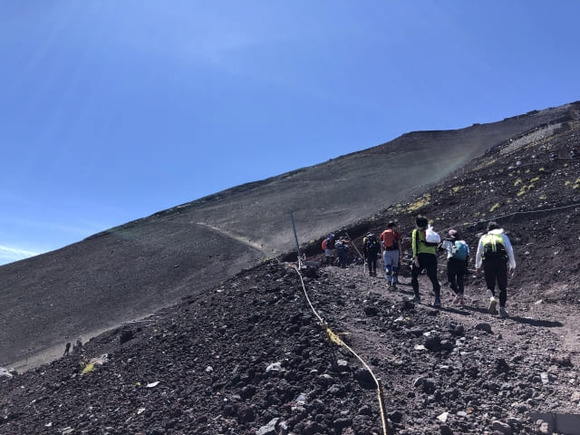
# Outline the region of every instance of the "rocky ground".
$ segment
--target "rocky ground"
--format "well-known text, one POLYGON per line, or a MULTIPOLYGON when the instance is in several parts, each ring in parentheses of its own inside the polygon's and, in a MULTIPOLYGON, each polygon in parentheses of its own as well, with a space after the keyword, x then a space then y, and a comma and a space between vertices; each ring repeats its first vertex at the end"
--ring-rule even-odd
MULTIPOLYGON (((331 340, 306 299, 297 270, 274 261, 249 270, 200 297, 188 299, 178 306, 92 339, 82 350, 29 372, 0 381, 0 433, 13 434, 63 433, 142 434, 362 434, 383 433, 378 398, 372 377, 359 360, 348 351, 331 340)), ((486 313, 481 292, 470 286, 466 307, 451 307, 449 290, 444 290, 443 309, 429 307, 427 281, 421 277, 426 305, 414 305, 407 300, 411 293, 405 284, 395 291, 387 290, 383 277, 369 278, 358 265, 347 269, 332 267, 306 272, 305 288, 313 307, 326 325, 363 359, 383 385, 384 409, 394 434, 467 433, 551 433, 529 413, 577 413, 580 400, 577 345, 578 317, 576 307, 544 302, 510 304, 511 317, 504 320, 486 313)))
MULTIPOLYGON (((569 148, 580 140, 577 124, 564 127, 556 136, 520 138, 490 151, 458 173, 407 203, 392 205, 382 213, 336 232, 349 232, 355 246, 360 246, 360 236, 369 230, 379 233, 389 219, 398 219, 407 253, 414 216, 421 212, 434 220, 436 229, 443 233, 452 227, 462 231, 473 252, 488 220, 497 219, 507 230, 516 251, 517 269, 509 284, 508 319, 487 314, 483 279, 472 273, 467 286, 467 305, 460 307, 452 306, 449 288, 443 286, 443 308, 434 309, 427 279, 420 276, 424 305, 410 304, 409 269, 403 266, 400 289, 387 291, 384 277, 368 277, 360 265, 303 269, 305 287, 292 264, 274 260, 250 268, 200 295, 188 297, 179 304, 96 337, 71 354, 24 373, 5 373, 0 379, 0 434, 23 434, 383 434, 382 418, 374 380, 363 361, 383 385, 384 413, 391 434, 495 434, 580 433, 575 414, 580 414, 579 332, 580 198, 580 161, 566 158, 569 148), (331 340, 327 327, 358 355, 331 340)), ((320 262, 318 242, 304 249, 309 265, 320 262)), ((445 285, 444 260, 440 260, 440 281, 445 285)))

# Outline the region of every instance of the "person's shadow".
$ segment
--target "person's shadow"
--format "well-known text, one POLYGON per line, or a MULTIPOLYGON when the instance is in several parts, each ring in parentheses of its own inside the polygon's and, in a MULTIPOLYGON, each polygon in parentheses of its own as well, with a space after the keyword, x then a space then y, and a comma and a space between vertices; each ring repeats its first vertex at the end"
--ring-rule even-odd
MULTIPOLYGON (((533 326, 542 327, 562 327, 565 325, 558 321, 547 320, 530 318, 528 317, 523 317, 515 315, 510 315, 504 319, 507 320, 512 320, 512 321, 533 326)), ((484 307, 464 306, 464 310, 476 311, 484 314, 488 314, 492 317, 497 317, 497 315, 493 315, 489 314, 487 309, 484 307)))

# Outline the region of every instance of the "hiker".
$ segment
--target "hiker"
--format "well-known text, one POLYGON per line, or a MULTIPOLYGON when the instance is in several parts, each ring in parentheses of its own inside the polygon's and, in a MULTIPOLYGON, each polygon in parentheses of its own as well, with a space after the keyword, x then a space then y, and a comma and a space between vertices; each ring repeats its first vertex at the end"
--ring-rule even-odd
POLYGON ((456 305, 464 305, 464 279, 468 272, 468 264, 470 251, 468 245, 461 237, 458 231, 451 229, 448 233, 448 237, 444 239, 441 246, 447 253, 447 275, 450 286, 455 295, 452 303, 456 305))
POLYGON ((487 294, 490 299, 488 309, 489 313, 493 314, 497 314, 497 300, 495 297, 495 290, 496 280, 499 290, 499 313, 501 317, 507 317, 508 315, 505 309, 507 298, 508 264, 509 264, 509 274, 513 275, 516 265, 513 249, 510 240, 503 230, 497 222, 491 221, 488 224, 486 233, 479 240, 476 256, 475 266, 478 274, 481 274, 482 266, 487 288, 487 294))
POLYGON ((339 268, 346 268, 348 263, 349 253, 349 241, 345 236, 341 236, 335 244, 335 248, 337 255, 339 263, 339 268))
POLYGON ((370 276, 376 276, 376 269, 379 252, 380 252, 379 243, 375 235, 370 232, 369 231, 363 239, 364 255, 367 263, 370 276))
POLYGON ((69 355, 71 346, 71 343, 69 342, 67 342, 65 348, 65 350, 63 356, 65 356, 69 355))
POLYGON ((379 239, 381 248, 383 252, 382 256, 385 268, 387 284, 388 288, 395 290, 398 282, 399 261, 402 256, 402 237, 395 229, 397 225, 395 221, 390 221, 387 225, 387 229, 380 234, 379 239))
POLYGON ((432 284, 435 297, 433 307, 441 307, 440 292, 440 286, 437 276, 437 247, 440 242, 440 237, 433 229, 426 217, 419 215, 416 219, 416 227, 412 233, 412 243, 413 261, 411 275, 411 283, 414 294, 413 302, 420 303, 421 299, 419 291, 419 287, 418 276, 423 270, 427 270, 427 275, 432 284))
POLYGON ((82 345, 82 340, 79 338, 78 338, 75 345, 74 343, 72 346, 72 353, 74 354, 81 353, 82 351, 83 343, 82 345))
POLYGON ((335 236, 332 232, 323 241, 321 246, 325 253, 326 265, 332 265, 334 262, 334 258, 335 236))

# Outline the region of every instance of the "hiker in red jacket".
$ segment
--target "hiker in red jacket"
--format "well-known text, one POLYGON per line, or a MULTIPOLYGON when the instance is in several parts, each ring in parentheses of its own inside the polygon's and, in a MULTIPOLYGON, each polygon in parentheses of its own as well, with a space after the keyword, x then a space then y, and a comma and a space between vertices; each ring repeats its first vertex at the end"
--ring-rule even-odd
POLYGON ((323 241, 321 245, 322 249, 324 250, 325 254, 326 265, 332 265, 334 262, 335 235, 331 232, 323 241))
POLYGON ((396 222, 390 221, 387 225, 387 229, 381 233, 379 238, 381 247, 383 254, 382 253, 386 274, 387 286, 392 289, 396 289, 398 281, 399 261, 402 255, 402 237, 395 229, 397 225, 396 222))

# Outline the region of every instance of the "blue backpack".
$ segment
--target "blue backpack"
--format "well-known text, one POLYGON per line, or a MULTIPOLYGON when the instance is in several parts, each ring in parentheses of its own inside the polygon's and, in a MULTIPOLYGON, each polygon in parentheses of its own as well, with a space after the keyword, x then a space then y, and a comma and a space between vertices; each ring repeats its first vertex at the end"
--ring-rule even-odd
POLYGON ((466 243, 462 241, 455 241, 453 245, 452 252, 452 258, 458 259, 459 260, 464 261, 467 259, 468 255, 468 247, 466 243))

